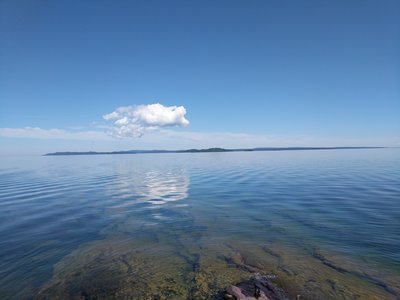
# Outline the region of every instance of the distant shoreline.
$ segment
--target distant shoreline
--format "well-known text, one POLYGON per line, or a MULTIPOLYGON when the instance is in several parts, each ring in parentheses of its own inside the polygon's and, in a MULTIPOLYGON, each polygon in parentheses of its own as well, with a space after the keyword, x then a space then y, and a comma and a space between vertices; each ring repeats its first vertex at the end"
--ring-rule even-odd
POLYGON ((123 151, 101 152, 94 151, 78 152, 59 152, 47 153, 42 156, 61 156, 84 155, 104 155, 127 154, 146 154, 169 153, 200 153, 223 152, 246 152, 269 151, 288 151, 311 150, 335 150, 358 149, 374 149, 389 148, 387 147, 262 147, 258 148, 248 148, 234 149, 216 148, 198 149, 176 150, 131 150, 123 151))

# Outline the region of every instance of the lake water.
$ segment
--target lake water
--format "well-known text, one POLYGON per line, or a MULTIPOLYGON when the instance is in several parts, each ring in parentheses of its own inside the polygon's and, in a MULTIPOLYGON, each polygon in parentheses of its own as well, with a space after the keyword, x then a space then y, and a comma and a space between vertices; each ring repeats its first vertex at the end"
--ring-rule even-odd
POLYGON ((223 288, 247 278, 256 272, 271 275, 275 283, 285 289, 291 298, 301 295, 301 299, 400 299, 400 149, 349 150, 164 154, 33 157, 2 157, 0 171, 0 299, 218 299, 223 288))

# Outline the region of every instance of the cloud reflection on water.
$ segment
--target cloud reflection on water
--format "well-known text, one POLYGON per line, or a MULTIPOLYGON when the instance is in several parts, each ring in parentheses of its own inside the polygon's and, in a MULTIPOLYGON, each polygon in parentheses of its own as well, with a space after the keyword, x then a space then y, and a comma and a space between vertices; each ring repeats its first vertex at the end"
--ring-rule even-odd
POLYGON ((182 201, 188 197, 188 193, 190 181, 186 171, 182 169, 171 169, 164 172, 150 170, 144 173, 130 172, 129 176, 126 176, 126 172, 123 172, 111 190, 109 191, 113 199, 113 208, 115 209, 129 206, 141 203, 146 203, 157 206, 173 202, 182 201))
POLYGON ((145 184, 142 187, 142 194, 140 198, 138 198, 142 201, 147 202, 154 204, 165 204, 165 203, 183 200, 188 197, 189 177, 182 171, 178 172, 168 172, 164 173, 156 172, 148 172, 144 177, 145 184))

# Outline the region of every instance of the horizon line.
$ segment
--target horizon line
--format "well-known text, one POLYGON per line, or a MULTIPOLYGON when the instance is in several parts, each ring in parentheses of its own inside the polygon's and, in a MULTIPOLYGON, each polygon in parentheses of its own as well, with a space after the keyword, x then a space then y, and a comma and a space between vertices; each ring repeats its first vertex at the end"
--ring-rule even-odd
POLYGON ((217 147, 197 149, 197 148, 174 150, 159 149, 145 150, 129 150, 107 151, 68 151, 50 152, 41 155, 46 156, 89 155, 105 155, 128 154, 151 154, 174 153, 194 153, 227 152, 258 152, 265 151, 290 151, 313 150, 331 150, 372 149, 395 148, 400 148, 400 147, 380 146, 336 146, 332 147, 306 146, 297 146, 293 147, 266 147, 244 148, 223 148, 217 147))

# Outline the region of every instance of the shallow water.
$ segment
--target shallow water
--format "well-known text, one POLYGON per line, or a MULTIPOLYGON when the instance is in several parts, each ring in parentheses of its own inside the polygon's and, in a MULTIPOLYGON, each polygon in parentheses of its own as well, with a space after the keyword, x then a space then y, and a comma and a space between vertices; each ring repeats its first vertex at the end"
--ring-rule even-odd
POLYGON ((400 297, 400 149, 366 149, 362 150, 330 150, 306 151, 163 154, 33 157, 2 157, 0 173, 0 299, 11 299, 213 299, 218 297, 225 286, 247 278, 256 272, 275 276, 275 283, 286 290, 291 298, 301 295, 303 299, 395 299, 400 297))

